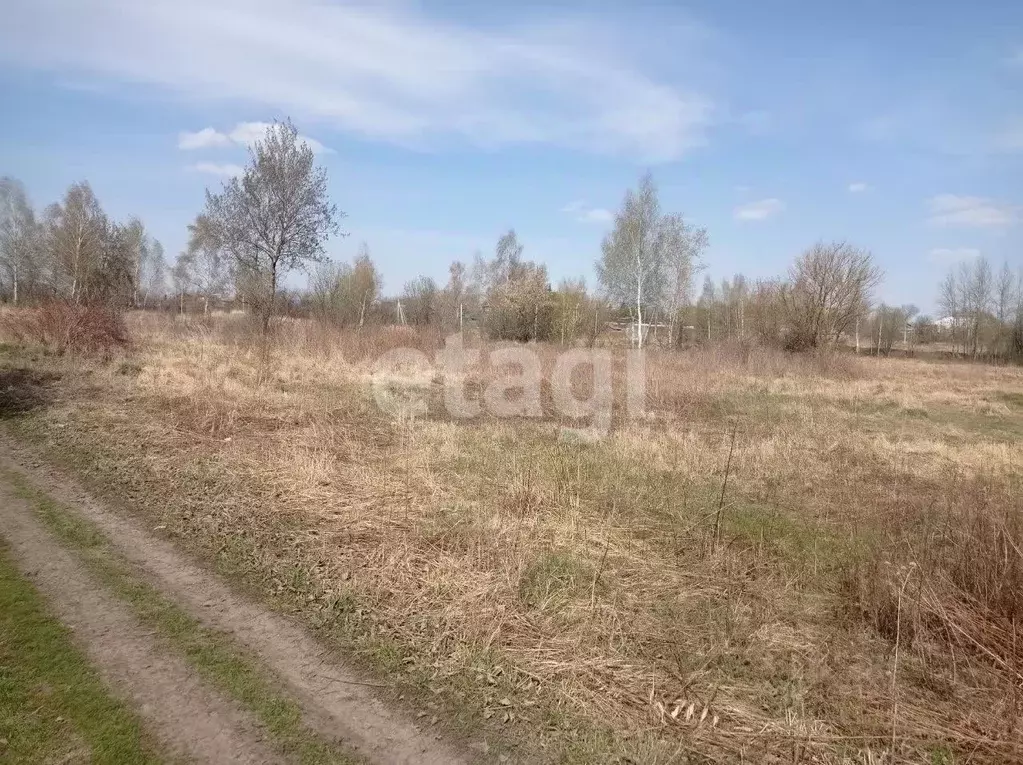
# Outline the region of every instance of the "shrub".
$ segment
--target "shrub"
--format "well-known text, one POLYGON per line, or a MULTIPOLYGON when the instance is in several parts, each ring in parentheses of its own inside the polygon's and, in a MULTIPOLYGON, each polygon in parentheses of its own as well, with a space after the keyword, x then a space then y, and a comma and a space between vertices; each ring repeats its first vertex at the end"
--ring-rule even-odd
POLYGON ((129 343, 127 330, 121 314, 106 306, 97 304, 79 305, 62 301, 52 301, 38 308, 7 312, 2 318, 3 332, 19 343, 40 344, 58 353, 83 354, 108 354, 115 349, 126 347, 129 343))

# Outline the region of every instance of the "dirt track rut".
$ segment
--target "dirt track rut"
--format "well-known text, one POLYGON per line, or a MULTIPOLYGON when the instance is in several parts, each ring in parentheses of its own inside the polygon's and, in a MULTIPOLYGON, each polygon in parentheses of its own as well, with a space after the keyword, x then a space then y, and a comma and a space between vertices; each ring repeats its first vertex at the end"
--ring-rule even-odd
MULTIPOLYGON (((182 557, 170 544, 89 497, 72 479, 39 462, 29 450, 0 433, 0 466, 25 475, 29 482, 67 508, 96 524, 121 554, 144 570, 159 589, 207 626, 227 632, 266 663, 301 707, 306 723, 329 740, 340 740, 369 760, 380 765, 456 765, 474 760, 417 727, 403 711, 395 710, 375 695, 368 679, 324 656, 324 651, 300 625, 236 595, 221 579, 182 557)), ((38 581, 49 592, 51 586, 64 604, 61 616, 72 623, 86 624, 87 613, 98 610, 117 615, 123 625, 130 621, 128 614, 102 596, 70 555, 49 538, 34 519, 28 505, 0 486, 4 535, 10 534, 27 569, 40 571, 38 581), (74 574, 60 573, 76 566, 74 574), (74 603, 93 603, 87 609, 74 603)), ((106 646, 120 628, 98 624, 82 634, 95 661, 105 661, 128 682, 136 675, 139 686, 148 683, 154 667, 181 668, 171 657, 157 655, 140 644, 139 665, 121 662, 122 650, 106 646)), ((196 740, 194 748, 217 747, 216 729, 223 725, 223 736, 232 736, 239 723, 224 709, 208 727, 209 738, 196 740)), ((143 693, 138 699, 141 704, 162 703, 171 719, 183 715, 191 703, 172 694, 162 701, 143 693)), ((232 762, 276 762, 263 748, 248 756, 240 743, 236 757, 204 756, 201 761, 232 762)))
POLYGON ((242 712, 205 687, 183 659, 160 648, 148 630, 115 598, 102 590, 71 553, 59 546, 34 517, 28 504, 0 484, 0 529, 10 544, 15 562, 45 595, 58 617, 69 627, 104 680, 136 709, 170 754, 184 756, 202 763, 258 763, 279 762, 279 758, 264 744, 261 732, 242 712))

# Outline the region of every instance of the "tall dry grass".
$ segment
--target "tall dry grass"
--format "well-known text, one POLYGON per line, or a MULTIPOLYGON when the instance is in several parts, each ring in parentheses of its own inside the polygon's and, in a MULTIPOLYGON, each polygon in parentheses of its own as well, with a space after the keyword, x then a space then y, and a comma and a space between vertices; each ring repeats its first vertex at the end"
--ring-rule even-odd
MULTIPOLYGON (((1023 377, 1018 369, 839 356, 799 356, 741 346, 649 355, 646 418, 618 418, 604 438, 563 431, 560 418, 456 420, 433 408, 426 417, 379 412, 365 389, 373 358, 398 346, 437 351, 443 339, 391 327, 348 333, 295 321, 280 327, 267 371, 249 334, 233 316, 206 322, 135 315, 141 372, 133 378, 109 372, 87 408, 80 406, 69 379, 66 405, 46 411, 43 431, 125 492, 169 499, 150 511, 198 545, 233 561, 272 592, 300 592, 306 616, 341 633, 395 675, 425 683, 481 730, 496 729, 572 761, 606 761, 614 752, 652 763, 688 755, 717 762, 802 761, 832 762, 1011 761, 1020 755, 1020 577, 1023 570, 1019 458, 1023 455, 1023 377)), ((494 371, 483 368, 466 382, 477 391, 494 371)), ((543 368, 550 370, 557 348, 540 347, 543 368)))

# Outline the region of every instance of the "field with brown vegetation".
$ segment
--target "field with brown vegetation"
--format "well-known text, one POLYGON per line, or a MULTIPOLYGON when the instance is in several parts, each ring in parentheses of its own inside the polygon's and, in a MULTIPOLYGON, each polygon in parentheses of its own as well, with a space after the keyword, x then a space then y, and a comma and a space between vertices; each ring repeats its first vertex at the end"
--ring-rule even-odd
MULTIPOLYGON (((15 345, 3 346, 1 403, 7 428, 73 469, 97 491, 158 527, 257 595, 301 616, 331 645, 361 658, 404 701, 447 730, 527 762, 1006 762, 1023 760, 1023 368, 842 355, 795 355, 754 346, 647 352, 646 416, 627 420, 618 409, 608 435, 566 431, 558 417, 454 420, 433 403, 427 415, 382 413, 369 391, 372 361, 391 347, 412 346, 432 354, 441 340, 404 329, 328 330, 306 321, 288 321, 268 349, 253 340, 243 318, 188 319, 141 313, 128 317, 132 347, 97 361, 15 345)), ((399 385, 436 387, 436 382, 412 369, 399 385)), ((537 346, 547 364, 560 349, 537 346)))

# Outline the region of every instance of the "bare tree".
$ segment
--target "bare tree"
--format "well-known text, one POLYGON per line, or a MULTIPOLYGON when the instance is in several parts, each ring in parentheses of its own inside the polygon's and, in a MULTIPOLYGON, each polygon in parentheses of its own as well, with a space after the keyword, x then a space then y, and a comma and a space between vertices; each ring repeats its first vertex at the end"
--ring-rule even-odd
POLYGON ((909 326, 912 319, 918 312, 917 307, 912 305, 896 306, 890 306, 883 303, 877 308, 874 318, 874 326, 872 333, 876 340, 875 352, 879 355, 889 356, 897 341, 902 340, 905 346, 904 350, 908 352, 909 348, 908 343, 909 326))
POLYGON ((1017 299, 1017 278, 1006 260, 997 277, 995 287, 995 304, 997 324, 997 333, 996 344, 998 353, 1007 354, 1011 353, 1012 327, 1017 299))
POLYGON ((203 300, 203 314, 208 316, 210 303, 226 298, 229 289, 230 279, 229 260, 219 236, 218 228, 206 214, 199 214, 189 228, 189 239, 186 251, 180 256, 185 262, 185 270, 190 288, 203 300))
POLYGON ((551 331, 552 304, 548 274, 544 265, 522 259, 523 247, 513 229, 499 238, 493 260, 487 262, 480 253, 475 256, 470 283, 465 292, 478 299, 484 328, 491 337, 522 342, 549 338, 551 331))
POLYGON ((518 240, 514 229, 511 229, 499 238, 495 251, 495 258, 490 265, 490 287, 496 287, 505 284, 516 278, 521 267, 521 260, 524 247, 518 240))
POLYGON ((519 263, 513 278, 493 288, 487 293, 483 325, 491 337, 521 342, 549 339, 552 327, 553 304, 546 266, 530 261, 519 263))
POLYGON ((789 330, 788 344, 793 348, 815 348, 836 342, 842 334, 850 330, 869 305, 873 290, 880 284, 883 274, 870 253, 841 242, 827 244, 819 242, 802 254, 789 270, 790 282, 782 293, 789 330))
POLYGON ((171 282, 173 290, 178 302, 178 311, 183 314, 185 310, 185 297, 191 288, 194 278, 191 272, 191 260, 187 257, 186 253, 180 253, 176 260, 175 265, 171 268, 170 273, 171 282))
POLYGON ((45 216, 45 243, 51 262, 53 284, 57 292, 65 294, 72 302, 81 303, 91 299, 89 286, 93 275, 101 269, 108 235, 108 222, 88 182, 72 184, 61 203, 56 203, 47 208, 45 216))
POLYGON ((588 317, 591 313, 584 279, 563 279, 554 294, 554 332, 559 338, 562 345, 567 344, 575 340, 583 330, 589 329, 588 317))
POLYGON ((439 323, 443 329, 461 329, 468 295, 467 272, 465 264, 457 260, 450 264, 448 281, 438 298, 439 323))
POLYGON ((327 262, 320 265, 310 278, 310 290, 314 313, 319 320, 341 326, 363 326, 370 310, 379 296, 382 281, 370 257, 368 249, 364 243, 353 263, 343 263, 327 262))
POLYGON ((679 328, 682 323, 682 312, 690 304, 695 273, 702 268, 701 258, 709 243, 706 229, 687 224, 681 214, 669 214, 662 219, 660 229, 661 241, 659 245, 662 249, 666 283, 666 307, 669 325, 669 346, 675 345, 681 335, 679 328))
POLYGON ((636 339, 637 347, 642 347, 644 337, 644 307, 654 309, 661 305, 665 290, 665 239, 657 190, 651 175, 647 174, 641 178, 637 189, 627 191, 620 210, 616 215, 614 229, 605 236, 602 246, 602 256, 596 265, 598 280, 609 298, 616 303, 634 305, 637 328, 636 339))
POLYGON ((37 291, 42 280, 41 245, 41 230, 22 184, 13 178, 3 177, 0 181, 0 266, 3 270, 3 277, 14 304, 18 304, 20 299, 37 291))
POLYGON ((436 282, 429 276, 420 276, 405 285, 402 295, 401 300, 406 319, 411 324, 418 326, 426 326, 432 324, 435 320, 439 292, 436 282))
POLYGON ((299 137, 297 129, 290 121, 271 125, 264 136, 250 148, 250 160, 242 176, 226 182, 218 194, 207 192, 206 213, 216 230, 218 238, 233 261, 238 284, 246 291, 250 303, 257 312, 263 333, 267 333, 276 308, 282 276, 291 270, 303 268, 324 258, 324 243, 328 236, 340 233, 338 221, 344 215, 328 200, 326 171, 315 166, 312 148, 299 137))
POLYGON ((988 339, 986 330, 989 316, 994 300, 994 276, 989 262, 984 256, 980 256, 974 261, 973 268, 966 271, 971 274, 969 280, 965 281, 970 322, 972 342, 972 355, 976 358, 988 339))
POLYGON ((950 271, 941 284, 939 290, 939 306, 944 314, 943 321, 948 324, 954 354, 958 349, 958 342, 962 339, 963 349, 965 353, 965 339, 960 338, 963 328, 962 306, 960 300, 961 291, 959 287, 956 271, 950 271))
POLYGON ((717 299, 717 291, 714 283, 710 276, 706 276, 704 282, 701 294, 697 304, 697 321, 701 331, 705 330, 707 343, 711 343, 714 337, 714 330, 716 316, 718 312, 717 299))
POLYGON ((147 308, 151 298, 163 299, 166 295, 167 285, 167 268, 163 245, 156 239, 150 241, 147 250, 148 254, 141 275, 143 286, 142 308, 147 308))
POLYGON ((149 242, 144 225, 138 217, 131 217, 127 223, 119 227, 118 235, 120 243, 124 250, 124 256, 132 260, 132 290, 131 303, 133 307, 138 307, 140 303, 140 292, 144 278, 143 273, 149 254, 149 242))

